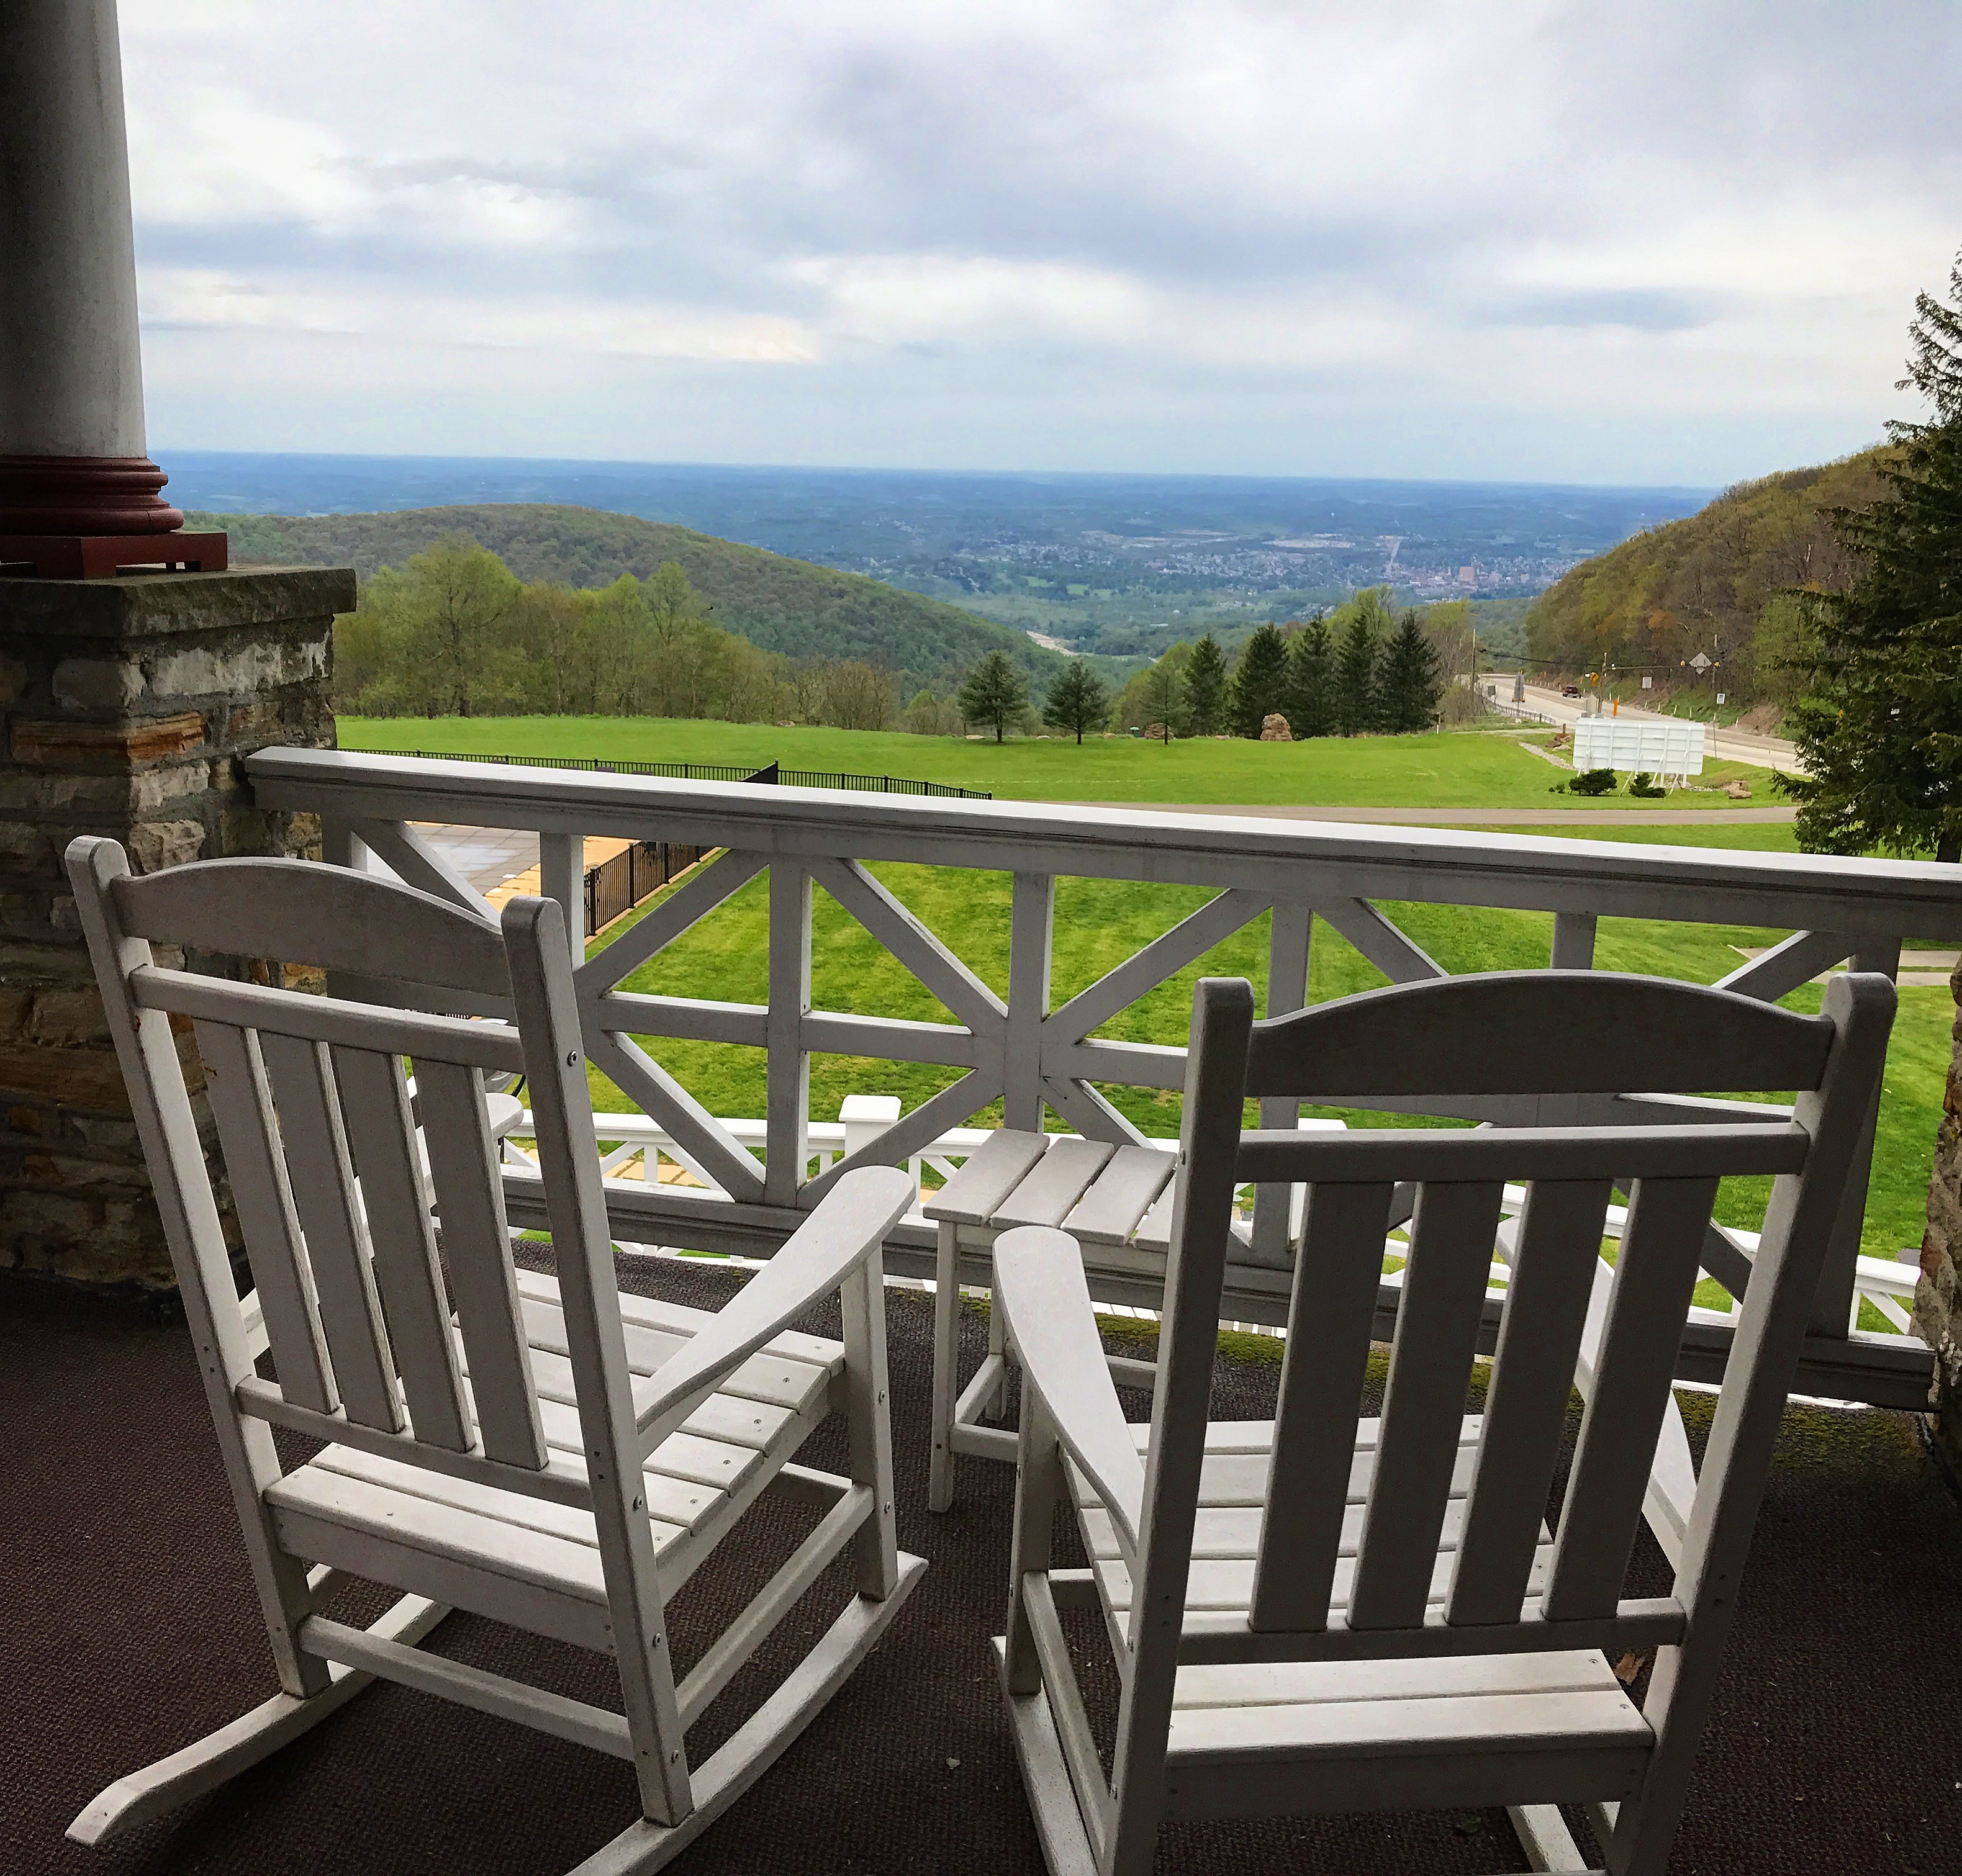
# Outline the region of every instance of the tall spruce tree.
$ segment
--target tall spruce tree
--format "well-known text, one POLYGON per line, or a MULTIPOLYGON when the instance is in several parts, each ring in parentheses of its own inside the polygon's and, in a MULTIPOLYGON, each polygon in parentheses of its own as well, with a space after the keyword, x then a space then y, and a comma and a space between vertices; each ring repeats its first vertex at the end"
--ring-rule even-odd
POLYGON ((1325 616, 1318 613, 1289 641, 1286 709, 1293 735, 1297 739, 1328 735, 1335 729, 1337 660, 1334 638, 1325 616))
POLYGON ((1379 642, 1372 614, 1360 609, 1346 627, 1337 662, 1335 695, 1336 727, 1343 735, 1350 736, 1375 730, 1378 726, 1378 686, 1379 642))
POLYGON ((1820 642, 1811 684, 1786 718, 1806 773, 1776 777, 1778 786, 1799 801, 1796 835, 1804 850, 1855 855, 1876 847, 1898 855, 1931 850, 1943 861, 1962 859, 1962 256, 1949 279, 1954 307, 1923 292, 1917 298, 1908 375, 1897 388, 1916 388, 1933 407, 1932 422, 1889 425, 1897 455, 1879 469, 1890 494, 1864 510, 1839 510, 1833 517, 1842 539, 1864 561, 1863 572, 1847 591, 1812 596, 1820 642))
POLYGON ((1405 612, 1395 635, 1382 653, 1378 677, 1379 727, 1392 733, 1414 733, 1430 729, 1434 723, 1443 688, 1440 662, 1413 609, 1405 612))
POLYGON ((1212 735, 1220 729, 1226 705, 1227 672, 1225 658, 1216 639, 1209 632, 1192 649, 1184 672, 1186 711, 1190 733, 1196 736, 1212 735))
POLYGON ((984 723, 993 728, 999 743, 1003 741, 1007 723, 1020 719, 1030 704, 1027 685, 1021 673, 1002 650, 989 651, 967 675, 957 692, 957 703, 965 722, 984 723))
POLYGON ((1277 624, 1268 621, 1257 628, 1244 647, 1233 675, 1231 688, 1230 727, 1235 735, 1258 739, 1266 716, 1283 710, 1286 693, 1288 655, 1286 643, 1277 624))
POLYGON ((1110 715, 1110 699, 1105 688, 1086 661, 1080 658, 1070 660, 1049 690, 1043 711, 1043 720, 1053 727, 1074 732, 1076 742, 1080 746, 1086 731, 1104 727, 1110 715))

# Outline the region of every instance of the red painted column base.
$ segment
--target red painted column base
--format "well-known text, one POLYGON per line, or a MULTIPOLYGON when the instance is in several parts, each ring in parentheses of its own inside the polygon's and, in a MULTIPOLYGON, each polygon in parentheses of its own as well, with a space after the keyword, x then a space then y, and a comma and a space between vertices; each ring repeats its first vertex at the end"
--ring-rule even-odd
POLYGON ((224 532, 137 534, 0 535, 0 577, 30 575, 43 578, 81 579, 108 577, 131 568, 209 572, 225 570, 228 564, 228 538, 224 532))
POLYGON ((107 577, 126 567, 164 566, 202 571, 223 570, 228 565, 227 538, 222 533, 184 534, 184 514, 162 500, 165 473, 146 458, 0 455, 0 572, 62 579, 107 577))

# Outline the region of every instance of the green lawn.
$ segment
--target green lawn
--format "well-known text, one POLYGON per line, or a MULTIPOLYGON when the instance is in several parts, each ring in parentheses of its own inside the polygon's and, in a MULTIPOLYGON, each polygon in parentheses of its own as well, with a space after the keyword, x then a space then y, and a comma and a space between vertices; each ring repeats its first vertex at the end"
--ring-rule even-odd
MULTIPOLYGON (((1563 807, 1574 821, 1538 833, 1655 845, 1696 844, 1747 850, 1795 851, 1791 828, 1781 825, 1614 826, 1616 812, 1642 806, 1622 793, 1593 802, 1548 793, 1556 773, 1505 732, 1278 745, 1203 740, 1163 747, 1123 739, 1075 745, 1036 739, 994 745, 908 735, 641 719, 343 719, 340 735, 350 746, 436 748, 669 761, 782 762, 954 782, 1026 799, 1465 807, 1468 828, 1484 807, 1563 807)), ((1954 1004, 1945 989, 1905 989, 1888 1068, 1865 1235, 1868 1250, 1884 1255, 1919 1240, 1949 1061, 1954 1004)), ((1203 889, 1066 879, 1058 881, 1053 998, 1060 1003, 1208 898, 1203 889)), ((628 981, 631 988, 759 1003, 766 999, 767 889, 759 879, 628 981)), ((1007 991, 1010 891, 1008 876, 887 865, 874 870, 997 992, 1007 991)), ((813 977, 817 1005, 880 1016, 946 1020, 948 1013, 821 890, 815 894, 813 977)), ((1550 914, 1414 904, 1385 908, 1417 942, 1452 971, 1543 965, 1551 940, 1550 914)), ((1784 933, 1609 919, 1600 927, 1596 958, 1603 967, 1712 982, 1738 964, 1738 948, 1773 943, 1784 933)), ((1119 1039, 1182 1042, 1197 977, 1221 972, 1248 975, 1264 996, 1267 921, 1264 917, 1128 1010, 1100 1033, 1119 1039)), ((764 1112, 763 1051, 732 1045, 657 1041, 650 1049, 714 1113, 733 1117, 764 1112)), ((811 1114, 829 1119, 851 1092, 898 1093, 908 1109, 956 1078, 957 1070, 820 1056, 811 1062, 811 1114)), ((1311 960, 1311 1000, 1344 996, 1385 980, 1331 929, 1318 922, 1311 960)), ((1172 1093, 1110 1086, 1103 1092, 1146 1133, 1176 1134, 1179 1099, 1172 1093)), ((1721 1214, 1735 1224, 1755 1224, 1763 1192, 1741 1183, 1726 1189, 1721 1214)), ((1718 765, 1705 779, 1742 774, 1769 799, 1767 772, 1718 765)), ((617 1110, 628 1104, 596 1076, 596 1101, 617 1110)), ((1793 1007, 1817 1009, 1819 992, 1808 988, 1787 1000, 1793 1007)), ((1728 806, 1722 796, 1676 796, 1670 802, 1728 806)))
MULTIPOLYGON (((714 764, 781 762, 785 767, 890 774, 987 790, 1003 798, 1080 801, 1561 809, 1594 818, 1662 805, 1618 793, 1592 800, 1550 792, 1561 773, 1504 730, 1263 745, 1242 739, 1194 739, 1166 745, 1126 738, 1094 738, 1080 746, 1065 739, 1011 738, 1006 742, 689 719, 526 717, 429 719, 341 717, 338 732, 346 746, 714 764)), ((1758 803, 1772 803, 1768 770, 1714 763, 1700 779, 1713 790, 1734 778, 1745 780, 1758 803)), ((1688 810, 1738 806, 1720 793, 1676 793, 1666 805, 1688 810)))
MULTIPOLYGON (((1948 1068, 1954 1005, 1946 989, 1903 990, 1883 1100, 1865 1239, 1870 1253, 1887 1255, 1919 1239, 1948 1068)), ((1058 882, 1052 998, 1059 1004, 1206 900, 1206 889, 1064 878, 1058 882)), ((767 882, 759 879, 627 980, 627 987, 672 995, 759 1003, 767 1000, 767 882)), ((1007 992, 1011 885, 1008 875, 884 864, 872 870, 1001 995, 1007 992)), ((813 996, 817 1007, 918 1020, 950 1020, 949 1013, 821 889, 813 897, 813 996)), ((1384 908, 1411 936, 1452 972, 1543 966, 1552 933, 1550 914, 1412 904, 1384 908)), ((1602 967, 1711 982, 1741 962, 1736 946, 1770 944, 1781 932, 1608 918, 1599 927, 1596 957, 1602 967)), ((1264 917, 1133 1005, 1098 1033, 1118 1040, 1178 1043, 1185 1038, 1193 984, 1200 975, 1245 975, 1264 997, 1267 919, 1264 917)), ((765 1096, 763 1051, 734 1045, 653 1040, 649 1051, 717 1115, 761 1115, 765 1096)), ((810 1113, 828 1120, 853 1091, 898 1094, 908 1109, 958 1077, 956 1069, 820 1055, 810 1065, 810 1113)), ((1317 1003, 1382 984, 1385 978, 1331 929, 1317 921, 1311 953, 1310 1000, 1317 1003)), ((1180 1098, 1171 1092, 1108 1086, 1102 1091, 1146 1133, 1176 1134, 1180 1098)), ((1768 1183, 1733 1182, 1719 1212, 1727 1223, 1756 1226, 1768 1183)), ((631 1105, 596 1074, 595 1103, 617 1111, 631 1105)), ((1794 1008, 1817 1010, 1820 992, 1808 987, 1787 1000, 1794 1008)), ((1725 837, 1784 829, 1709 829, 1725 837)), ((1423 1124, 1382 1115, 1374 1124, 1423 1124)), ((999 1103, 976 1123, 999 1121, 999 1103)))

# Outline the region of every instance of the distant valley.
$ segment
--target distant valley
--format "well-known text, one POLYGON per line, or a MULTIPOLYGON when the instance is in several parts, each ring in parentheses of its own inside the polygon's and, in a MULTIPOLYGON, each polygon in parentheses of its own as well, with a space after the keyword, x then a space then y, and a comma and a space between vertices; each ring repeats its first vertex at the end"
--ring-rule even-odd
MULTIPOLYGON (((867 578, 1075 650, 1135 664, 1210 629, 1230 647, 1263 620, 1302 616, 1366 585, 1388 582, 1401 605, 1462 597, 1493 602, 1528 600, 1582 562, 1641 531, 1696 511, 1714 490, 1210 477, 1001 474, 459 459, 221 455, 170 451, 172 496, 183 506, 228 514, 305 517, 294 538, 330 538, 333 518, 465 506, 493 515, 502 504, 602 509, 867 578)), ((1493 603, 1491 624, 1517 621, 1523 607, 1493 603)), ((836 656, 870 656, 842 644, 820 647, 836 656)))

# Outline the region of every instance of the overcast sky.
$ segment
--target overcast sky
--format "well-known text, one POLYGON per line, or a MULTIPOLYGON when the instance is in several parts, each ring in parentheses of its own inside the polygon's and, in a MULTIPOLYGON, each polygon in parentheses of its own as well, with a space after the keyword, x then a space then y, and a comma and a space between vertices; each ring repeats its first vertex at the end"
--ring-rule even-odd
POLYGON ((152 452, 187 447, 990 468, 1085 469, 1713 484, 1857 448, 1914 405, 1896 391, 1914 292, 1944 283, 1962 230, 1962 11, 1950 0, 1459 4, 1098 4, 1096 0, 710 0, 710 4, 125 0, 123 22, 152 452))

